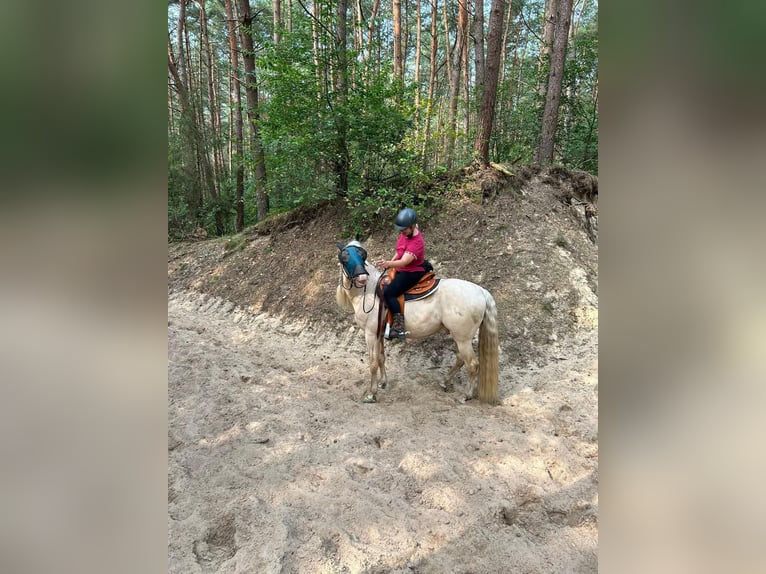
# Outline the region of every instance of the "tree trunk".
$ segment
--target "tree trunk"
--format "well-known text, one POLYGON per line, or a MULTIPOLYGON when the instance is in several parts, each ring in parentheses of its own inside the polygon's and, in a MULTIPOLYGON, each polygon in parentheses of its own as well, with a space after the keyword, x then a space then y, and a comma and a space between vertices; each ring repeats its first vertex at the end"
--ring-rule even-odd
POLYGON ((175 112, 175 107, 172 88, 170 82, 168 82, 168 133, 173 135, 176 131, 175 112))
POLYGON ((320 53, 319 38, 318 23, 320 20, 320 7, 318 2, 314 1, 312 3, 312 17, 311 19, 312 33, 313 58, 317 89, 317 100, 321 101, 324 93, 322 77, 323 77, 322 70, 320 66, 320 53))
POLYGON ((335 76, 336 108, 334 112, 336 125, 336 148, 335 167, 337 179, 337 190, 341 196, 347 195, 349 187, 348 175, 350 160, 347 138, 348 129, 346 115, 347 75, 348 71, 347 56, 347 15, 348 9, 347 0, 338 0, 337 12, 336 35, 337 42, 336 51, 338 62, 338 69, 335 76))
POLYGON ((293 9, 293 5, 292 0, 288 0, 288 7, 287 16, 288 24, 287 26, 288 32, 292 33, 293 31, 293 23, 292 19, 293 9))
POLYGON ((542 75, 542 71, 547 64, 549 64, 554 39, 557 9, 558 0, 546 0, 543 24, 543 33, 539 52, 538 73, 538 92, 540 96, 545 96, 547 88, 547 77, 542 75))
POLYGON ((201 104, 195 101, 192 78, 193 74, 190 68, 188 32, 186 24, 186 0, 180 0, 180 5, 177 36, 179 56, 175 57, 169 35, 168 39, 168 70, 173 82, 173 86, 178 96, 181 114, 180 122, 183 145, 183 168, 188 182, 187 201, 194 220, 198 222, 202 219, 202 206, 206 187, 215 198, 214 179, 209 156, 202 133, 201 104))
POLYGON ((403 81, 403 62, 402 49, 401 26, 401 0, 393 0, 393 49, 394 59, 393 64, 394 78, 399 81, 403 81))
POLYGON ((174 63, 177 68, 177 75, 179 84, 185 88, 187 85, 185 58, 185 40, 186 18, 186 6, 187 0, 179 0, 179 13, 177 29, 177 40, 178 56, 174 63))
POLYGON ((188 182, 188 188, 185 195, 192 218, 197 223, 201 218, 202 196, 200 182, 196 169, 197 158, 196 149, 197 140, 194 116, 188 96, 188 92, 180 74, 180 68, 174 56, 169 36, 168 38, 168 70, 172 79, 173 87, 178 95, 180 111, 180 134, 182 142, 182 169, 188 182))
POLYGON ((368 45, 367 56, 366 60, 370 62, 372 58, 372 54, 373 42, 375 27, 375 22, 378 13, 380 0, 374 0, 368 28, 368 45))
POLYGON ((584 142, 582 163, 585 166, 590 162, 590 148, 593 138, 593 133, 595 130, 595 126, 598 120, 598 82, 594 87, 592 99, 593 107, 593 113, 588 122, 588 131, 584 142))
POLYGON ((416 44, 414 77, 415 89, 414 102, 416 113, 419 117, 420 99, 420 71, 422 32, 421 0, 416 0, 416 44))
POLYGON ((409 48, 410 48, 409 35, 409 13, 408 0, 404 0, 403 4, 402 17, 402 68, 403 70, 402 77, 404 77, 404 68, 408 60, 409 48))
POLYGON ((555 136, 557 126, 564 68, 565 64, 572 4, 572 0, 558 0, 558 8, 556 16, 556 25, 554 35, 554 43, 551 58, 550 74, 548 80, 545 107, 543 117, 540 141, 537 157, 537 161, 541 163, 550 163, 553 159, 555 136))
POLYGON ((489 32, 486 65, 486 71, 484 91, 480 111, 477 133, 474 145, 475 159, 480 165, 485 166, 489 165, 489 142, 492 133, 499 75, 500 61, 503 27, 503 21, 506 4, 506 0, 493 0, 490 15, 489 32))
POLYGON ((281 0, 273 0, 273 38, 274 44, 279 44, 281 39, 280 33, 282 25, 281 22, 281 0))
POLYGON ((520 25, 517 37, 517 45, 522 45, 523 47, 519 58, 519 62, 516 86, 515 102, 514 107, 518 110, 522 92, 524 72, 524 63, 526 55, 528 32, 525 28, 524 40, 520 43, 518 39, 521 34, 522 27, 520 25))
POLYGON ((448 119, 446 157, 446 163, 448 170, 452 167, 455 151, 455 147, 457 127, 457 113, 458 99, 463 59, 463 51, 466 43, 468 28, 468 13, 465 0, 458 0, 458 22, 456 32, 455 47, 452 54, 452 66, 450 72, 450 103, 448 115, 448 119))
POLYGON ((254 176, 255 182, 257 205, 257 216, 259 221, 264 219, 268 215, 269 201, 266 185, 265 154, 260 140, 259 117, 259 100, 252 34, 252 19, 249 0, 239 0, 240 15, 240 37, 243 55, 245 74, 245 87, 248 116, 251 130, 250 134, 251 150, 255 165, 255 172, 254 176))
MULTIPOLYGON (((500 58, 503 63, 506 61, 506 52, 508 45, 508 37, 512 23, 512 2, 507 2, 507 12, 505 18, 503 37, 502 43, 501 54, 500 58)), ((504 80, 506 71, 506 66, 502 65, 500 69, 499 83, 502 84, 504 80)), ((518 42, 516 46, 518 50, 518 42)), ((516 52, 514 51, 514 57, 516 52)))
POLYGON ((448 0, 444 0, 444 4, 442 12, 443 14, 443 21, 445 40, 445 61, 447 69, 447 79, 449 83, 452 80, 451 61, 452 48, 450 40, 450 34, 448 14, 448 0))
POLYGON ((364 44, 363 33, 363 26, 364 20, 362 8, 362 0, 355 0, 354 7, 354 16, 355 20, 354 25, 354 49, 358 54, 362 54, 364 44))
POLYGON ((484 39, 484 0, 474 0, 474 21, 473 32, 474 54, 475 76, 475 96, 479 102, 482 95, 484 82, 485 70, 484 39))
POLYGON ((244 190, 244 153, 243 122, 241 100, 241 91, 239 75, 239 68, 238 47, 235 22, 231 0, 225 0, 225 5, 229 38, 229 45, 231 68, 231 90, 233 95, 232 99, 234 103, 234 120, 236 155, 236 231, 241 232, 245 227, 244 190))
MULTIPOLYGON (((470 97, 470 85, 471 65, 469 20, 469 13, 466 9, 466 23, 464 43, 463 53, 462 90, 465 114, 464 117, 464 137, 468 137, 470 130, 471 112, 470 97)), ((463 154, 465 145, 461 145, 461 157, 463 154)))
POLYGON ((573 23, 571 33, 570 45, 574 45, 585 8, 586 8, 587 0, 582 0, 582 4, 580 7, 579 14, 577 11, 577 7, 580 3, 580 0, 578 0, 573 9, 573 23), (574 17, 575 12, 578 14, 576 20, 574 17))
POLYGON ((444 165, 451 170, 454 157, 456 128, 457 99, 460 88, 460 72, 462 65, 463 36, 461 27, 464 3, 460 3, 464 0, 458 0, 458 22, 455 32, 455 44, 450 51, 448 5, 447 0, 444 0, 444 32, 446 39, 446 52, 445 59, 447 63, 447 78, 449 82, 449 98, 447 108, 447 128, 441 136, 444 143, 444 165))
MULTIPOLYGON (((196 0, 199 8, 200 31, 202 42, 202 52, 204 52, 204 59, 207 82, 208 109, 210 116, 210 138, 203 137, 204 147, 202 151, 208 158, 208 165, 207 169, 209 178, 208 189, 212 198, 217 201, 221 196, 218 188, 221 169, 217 160, 218 155, 216 151, 218 139, 220 118, 219 113, 220 108, 217 104, 216 90, 214 88, 214 75, 213 60, 210 45, 205 4, 205 0, 196 0), (206 143, 209 138, 211 143, 206 143), (210 162, 210 156, 212 156, 212 162, 210 162)), ((216 209, 215 214, 216 234, 221 237, 225 232, 224 214, 220 209, 216 209)))
POLYGON ((425 125, 422 153, 422 165, 425 170, 427 167, 427 150, 429 138, 434 95, 436 79, 436 73, 438 38, 437 32, 438 16, 438 0, 431 0, 431 47, 429 63, 429 75, 428 96, 424 121, 425 125))

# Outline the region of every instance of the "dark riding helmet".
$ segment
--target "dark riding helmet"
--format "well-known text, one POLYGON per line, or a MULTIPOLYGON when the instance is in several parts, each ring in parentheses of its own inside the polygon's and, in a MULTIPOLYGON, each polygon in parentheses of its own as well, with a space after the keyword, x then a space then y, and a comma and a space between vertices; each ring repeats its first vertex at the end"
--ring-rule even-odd
POLYGON ((405 208, 400 211, 397 216, 395 221, 394 226, 399 232, 413 225, 417 222, 417 217, 416 213, 413 209, 409 208, 405 208))

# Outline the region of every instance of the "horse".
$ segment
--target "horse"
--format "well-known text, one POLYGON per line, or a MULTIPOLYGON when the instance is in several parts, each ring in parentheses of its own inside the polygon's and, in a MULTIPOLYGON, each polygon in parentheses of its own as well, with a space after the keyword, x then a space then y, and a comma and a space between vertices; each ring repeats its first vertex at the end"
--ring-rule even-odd
MULTIPOLYGON (((478 398, 481 403, 496 404, 498 399, 498 332, 496 303, 489 291, 474 283, 456 278, 442 278, 436 291, 426 298, 406 303, 405 315, 407 338, 417 339, 424 338, 439 332, 448 332, 457 344, 457 360, 440 386, 446 390, 452 387, 451 380, 462 366, 466 366, 468 377, 465 390, 465 400, 478 398), (479 335, 478 360, 474 351, 472 341, 478 330, 479 335)), ((377 402, 377 388, 385 389, 387 384, 383 335, 378 323, 380 306, 385 304, 376 293, 380 272, 366 261, 368 255, 360 242, 355 240, 345 244, 337 243, 341 271, 336 293, 336 302, 341 309, 354 313, 356 324, 364 331, 368 354, 370 377, 369 391, 362 402, 371 403, 377 402), (380 370, 380 383, 376 385, 380 370)))

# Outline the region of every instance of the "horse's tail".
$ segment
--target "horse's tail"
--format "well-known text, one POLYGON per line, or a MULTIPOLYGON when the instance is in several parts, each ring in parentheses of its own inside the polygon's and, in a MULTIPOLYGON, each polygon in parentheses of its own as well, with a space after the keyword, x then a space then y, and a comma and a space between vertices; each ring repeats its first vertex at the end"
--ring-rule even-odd
POLYGON ((479 337, 479 380, 478 397, 480 402, 485 403, 496 404, 498 400, 499 343, 498 338, 497 313, 495 300, 489 292, 485 290, 486 305, 484 317, 480 326, 479 337))

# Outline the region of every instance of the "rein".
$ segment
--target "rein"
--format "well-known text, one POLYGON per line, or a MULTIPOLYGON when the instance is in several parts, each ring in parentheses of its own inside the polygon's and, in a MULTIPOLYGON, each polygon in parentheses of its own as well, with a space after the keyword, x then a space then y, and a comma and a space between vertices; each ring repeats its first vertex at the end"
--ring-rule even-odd
POLYGON ((362 302, 362 309, 365 314, 371 312, 374 307, 374 296, 373 298, 373 302, 372 306, 369 310, 365 310, 364 306, 365 306, 367 283, 365 283, 362 302))
MULTIPOLYGON (((365 314, 369 314, 373 310, 375 303, 375 297, 377 297, 378 289, 381 282, 385 275, 385 273, 380 273, 373 292, 373 303, 369 310, 365 309, 365 302, 368 284, 366 281, 363 290, 362 309, 365 314)), ((359 288, 355 283, 354 278, 348 276, 344 268, 341 265, 341 285, 345 290, 349 291, 353 288, 359 288), (349 283, 347 288, 342 278, 348 279, 349 283)))
MULTIPOLYGON (((381 272, 378 278, 375 286, 374 295, 377 297, 380 291, 379 292, 380 285, 386 274, 385 272, 381 272)), ((382 298, 381 300, 381 304, 380 308, 382 309, 382 298)))

